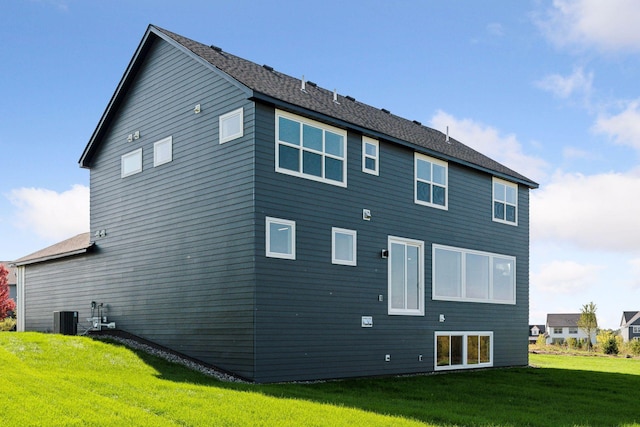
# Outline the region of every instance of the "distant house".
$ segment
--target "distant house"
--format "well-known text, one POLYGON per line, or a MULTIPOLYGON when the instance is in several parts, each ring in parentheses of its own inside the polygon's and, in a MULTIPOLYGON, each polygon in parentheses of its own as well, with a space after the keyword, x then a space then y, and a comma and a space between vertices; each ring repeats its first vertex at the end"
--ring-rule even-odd
MULTIPOLYGON (((587 337, 588 337, 586 332, 578 327, 578 323, 581 316, 580 312, 570 314, 548 314, 545 327, 547 336, 546 344, 562 344, 569 338, 574 338, 578 340, 586 341, 587 337)), ((596 331, 593 331, 591 335, 591 342, 595 344, 596 340, 596 331)))
POLYGON ((5 261, 0 261, 0 264, 7 268, 8 272, 8 278, 7 276, 9 290, 9 294, 10 298, 16 301, 17 294, 16 285, 16 271, 11 262, 5 261))
POLYGON ((529 325, 529 344, 535 344, 537 341, 540 335, 544 336, 545 332, 545 325, 529 325))
POLYGON ((147 30, 79 161, 91 174, 91 235, 75 250, 56 257, 32 256, 18 261, 18 285, 26 292, 24 316, 18 326, 26 330, 50 330, 54 310, 78 310, 80 320, 90 317, 90 301, 100 302, 118 328, 257 382, 305 380, 520 365, 529 363, 525 337, 529 307, 529 192, 537 183, 438 131, 306 81, 151 25, 147 30))
POLYGON ((620 327, 620 331, 624 342, 628 342, 632 340, 640 340, 640 311, 624 311, 622 317, 620 327))

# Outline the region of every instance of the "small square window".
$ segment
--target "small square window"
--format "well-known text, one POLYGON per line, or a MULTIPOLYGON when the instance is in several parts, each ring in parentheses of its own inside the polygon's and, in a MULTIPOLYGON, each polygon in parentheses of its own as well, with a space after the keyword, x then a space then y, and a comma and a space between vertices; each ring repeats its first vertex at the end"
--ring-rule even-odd
POLYGON ((295 222, 293 221, 269 217, 266 217, 266 228, 265 232, 266 242, 266 256, 276 258, 291 259, 295 260, 296 254, 296 239, 295 222))
POLYGON ((172 137, 170 136, 154 143, 154 168, 161 165, 172 161, 172 137))
POLYGON ((142 172, 142 148, 141 148, 126 154, 122 155, 121 160, 121 177, 123 178, 137 173, 142 172))
POLYGON ((219 121, 219 138, 220 144, 222 144, 229 141, 243 136, 243 108, 238 109, 220 116, 219 121))
POLYGON ((332 263, 336 264, 353 266, 357 266, 357 231, 344 229, 334 227, 332 230, 332 263))
POLYGON ((362 171, 374 175, 379 175, 379 143, 377 140, 363 136, 362 141, 362 171))

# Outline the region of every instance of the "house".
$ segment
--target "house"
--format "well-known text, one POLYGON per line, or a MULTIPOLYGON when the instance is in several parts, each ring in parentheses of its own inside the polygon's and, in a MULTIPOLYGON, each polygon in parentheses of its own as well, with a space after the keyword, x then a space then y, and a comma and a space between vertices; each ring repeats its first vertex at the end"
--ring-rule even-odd
POLYGON ((529 190, 538 187, 533 181, 436 130, 273 69, 150 25, 79 160, 81 167, 89 169, 91 177, 91 251, 35 264, 19 264, 26 305, 19 327, 26 330, 42 330, 50 324, 52 310, 78 310, 81 321, 91 315, 90 302, 102 303, 110 319, 122 330, 219 367, 256 383, 425 372, 453 369, 523 365, 528 364, 526 333, 529 304, 529 190))
MULTIPOLYGON (((574 338, 579 341, 585 341, 588 337, 587 333, 582 329, 578 327, 578 325, 581 315, 580 313, 573 313, 569 314, 548 314, 547 317, 546 325, 545 325, 547 337, 546 344, 564 344, 568 338, 574 338)), ((591 343, 596 343, 596 331, 594 330, 591 334, 591 343)))
POLYGON ((628 342, 634 340, 640 340, 640 311, 624 311, 622 317, 620 327, 620 332, 624 342, 628 342))
POLYGON ((16 301, 16 274, 15 269, 10 262, 6 261, 0 261, 0 265, 3 265, 8 271, 8 276, 7 276, 9 292, 9 298, 16 301))
POLYGON ((544 336, 545 332, 545 325, 529 325, 529 344, 536 344, 538 339, 540 335, 544 336))

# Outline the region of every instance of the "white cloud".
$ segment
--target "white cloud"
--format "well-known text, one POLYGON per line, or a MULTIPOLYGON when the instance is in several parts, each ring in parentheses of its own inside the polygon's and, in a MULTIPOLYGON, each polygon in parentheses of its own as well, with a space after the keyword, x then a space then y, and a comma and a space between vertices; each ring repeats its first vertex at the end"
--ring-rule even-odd
POLYGON ((481 153, 499 162, 525 176, 536 181, 541 181, 545 176, 548 163, 540 158, 524 154, 521 144, 513 134, 503 135, 497 129, 469 119, 458 119, 449 114, 439 110, 430 120, 431 126, 445 132, 448 125, 450 136, 481 153))
POLYGON ((537 86, 546 91, 551 92, 554 96, 565 99, 573 95, 581 95, 587 98, 590 96, 592 88, 593 78, 593 73, 585 73, 581 67, 575 69, 571 75, 565 77, 558 74, 553 74, 545 77, 536 83, 537 86))
POLYGON ((51 190, 39 188, 22 188, 12 190, 8 197, 10 201, 17 209, 15 222, 17 227, 30 230, 42 238, 51 239, 63 239, 89 230, 89 188, 81 185, 74 185, 70 190, 60 193, 51 190))
POLYGON ((587 176, 577 173, 557 173, 550 183, 531 193, 531 239, 569 243, 582 248, 593 250, 609 250, 618 252, 637 251, 640 240, 640 228, 637 224, 640 213, 640 199, 634 196, 640 187, 640 175, 634 174, 609 173, 587 176))
POLYGON ((568 159, 579 159, 592 160, 597 157, 592 153, 578 148, 572 147, 565 147, 562 152, 563 154, 563 158, 568 159))
POLYGON ((633 0, 554 0, 551 8, 546 11, 546 16, 537 18, 537 23, 545 35, 555 44, 560 47, 576 46, 581 48, 594 47, 602 51, 614 51, 623 50, 636 51, 640 50, 640 2, 633 0))
POLYGON ((568 294, 578 292, 583 292, 587 289, 598 283, 597 274, 605 267, 597 265, 583 264, 572 261, 553 261, 541 266, 539 271, 531 274, 530 281, 532 288, 541 293, 559 293, 568 294))
POLYGON ((630 146, 636 149, 640 150, 640 102, 637 100, 626 103, 626 109, 620 113, 616 115, 607 116, 603 115, 598 118, 593 128, 595 132, 603 133, 609 135, 617 144, 630 146))

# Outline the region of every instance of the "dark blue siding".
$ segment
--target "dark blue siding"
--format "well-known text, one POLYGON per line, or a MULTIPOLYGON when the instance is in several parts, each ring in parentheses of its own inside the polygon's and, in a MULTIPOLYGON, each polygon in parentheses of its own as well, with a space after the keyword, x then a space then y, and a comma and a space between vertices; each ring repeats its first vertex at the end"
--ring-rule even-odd
POLYGON ((256 224, 257 234, 256 355, 257 381, 266 381, 433 371, 434 331, 494 331, 494 366, 523 365, 527 362, 528 295, 528 189, 520 188, 518 228, 491 221, 492 176, 449 164, 449 209, 445 211, 415 204, 413 192, 413 151, 380 140, 380 176, 372 176, 361 171, 361 136, 352 132, 348 136, 348 188, 343 188, 277 173, 274 164, 274 109, 258 106, 256 126, 256 224), (435 301, 431 299, 432 243, 516 256, 517 260, 517 305, 435 301), (380 251, 386 247, 389 235, 425 241, 425 316, 387 315, 387 260, 381 258, 380 251), (296 261, 264 257, 264 216, 270 216, 297 221, 297 257, 296 261), (331 226, 352 229, 358 232, 358 263, 356 267, 331 264, 331 226), (374 328, 361 328, 361 316, 373 316, 374 328), (362 220, 362 209, 371 209, 372 221, 362 220), (446 323, 438 323, 439 314, 445 314, 446 323), (387 354, 391 356, 391 362, 384 362, 387 354))

